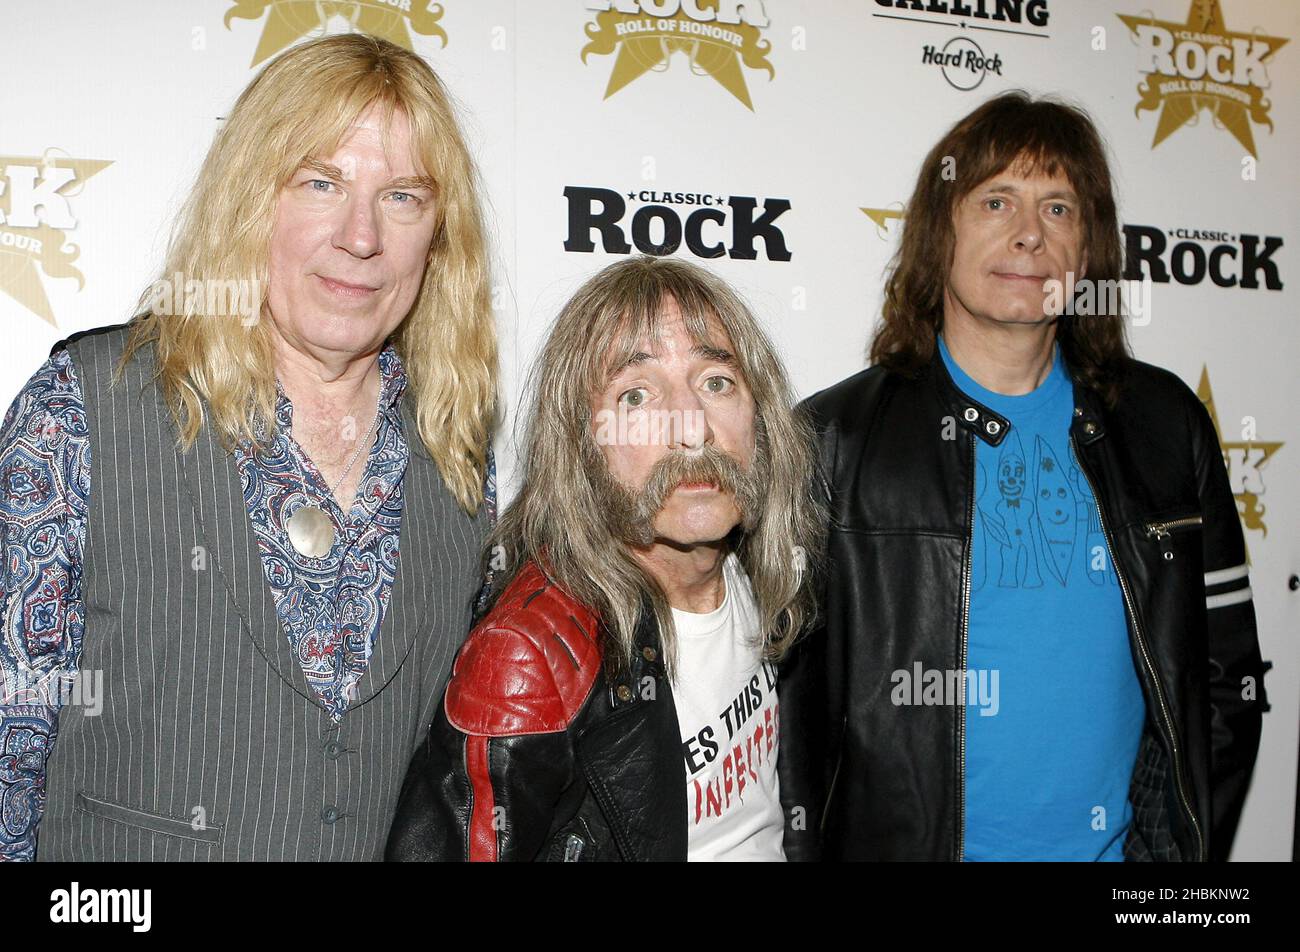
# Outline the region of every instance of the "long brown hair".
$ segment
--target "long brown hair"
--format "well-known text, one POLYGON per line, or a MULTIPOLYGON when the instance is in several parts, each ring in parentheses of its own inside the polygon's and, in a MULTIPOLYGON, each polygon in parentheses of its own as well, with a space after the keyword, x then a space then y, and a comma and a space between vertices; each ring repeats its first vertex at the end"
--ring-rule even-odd
POLYGON ((642 339, 658 337, 663 303, 669 296, 677 302, 687 330, 698 343, 708 343, 708 321, 714 318, 727 335, 734 357, 753 398, 767 462, 765 490, 751 531, 739 533, 733 549, 750 580, 758 610, 765 658, 778 659, 816 614, 813 578, 820 567, 826 515, 815 489, 814 442, 810 426, 800 413, 792 412, 795 397, 771 344, 746 306, 725 282, 699 266, 676 259, 635 257, 607 267, 586 282, 561 310, 535 369, 531 409, 522 454, 523 484, 487 541, 489 565, 494 571, 494 597, 525 562, 535 561, 558 586, 599 615, 612 642, 607 658, 613 668, 631 658, 643 600, 648 600, 658 622, 663 651, 671 675, 674 670, 674 631, 671 611, 662 590, 614 535, 602 515, 593 460, 603 461, 594 433, 590 397, 605 386, 611 369, 626 362, 642 339))
MULTIPOLYGON (((880 324, 870 348, 870 362, 912 375, 931 361, 942 325, 944 293, 955 248, 954 212, 959 202, 981 183, 1015 165, 1050 176, 1062 171, 1080 198, 1088 280, 1095 282, 1120 280, 1122 271, 1122 247, 1112 181, 1104 142, 1087 113, 1079 107, 1049 99, 1034 99, 1019 90, 994 97, 956 123, 927 155, 906 208, 900 244, 889 269, 880 324)), ((1128 354, 1123 315, 1117 307, 1113 313, 1084 316, 1062 315, 1057 321, 1057 337, 1063 357, 1074 378, 1112 404, 1117 394, 1121 369, 1128 354)))
MULTIPOLYGON (((372 104, 379 107, 384 129, 398 110, 410 124, 413 155, 435 182, 437 224, 423 282, 413 306, 391 338, 408 378, 403 400, 410 402, 421 440, 460 506, 472 514, 482 502, 487 445, 496 414, 497 341, 490 303, 488 264, 476 172, 448 91, 423 58, 386 40, 357 33, 307 41, 279 55, 249 83, 216 135, 173 232, 161 279, 178 272, 188 280, 210 281, 254 278, 266 289, 270 239, 280 190, 305 158, 331 156, 356 119, 372 104)), ((138 347, 154 346, 161 388, 177 425, 180 445, 187 450, 207 422, 225 447, 244 441, 257 444, 259 422, 270 440, 275 431, 275 366, 267 321, 259 320, 250 327, 236 314, 194 313, 190 305, 176 313, 156 313, 148 289, 141 296, 121 368, 138 347)), ((252 303, 252 314, 262 315, 264 298, 252 303)))

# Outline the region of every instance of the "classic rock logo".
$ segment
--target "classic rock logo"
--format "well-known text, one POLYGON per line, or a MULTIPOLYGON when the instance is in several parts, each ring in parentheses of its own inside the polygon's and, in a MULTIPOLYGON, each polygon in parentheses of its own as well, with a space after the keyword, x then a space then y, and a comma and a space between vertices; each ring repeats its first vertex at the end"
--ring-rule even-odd
POLYGON ((605 92, 606 99, 648 72, 666 72, 675 53, 684 53, 694 74, 710 76, 752 111, 753 106, 742 67, 766 71, 770 79, 776 71, 767 58, 772 45, 761 37, 761 30, 769 26, 763 3, 756 0, 591 0, 586 9, 600 12, 585 28, 589 40, 580 53, 585 64, 589 54, 607 55, 618 51, 605 92))
POLYGON ((788 262, 793 258, 777 220, 791 208, 789 199, 729 195, 712 192, 678 192, 641 188, 623 192, 601 187, 569 186, 563 189, 568 208, 568 233, 563 246, 567 252, 592 253, 598 249, 607 254, 630 254, 633 248, 647 255, 662 256, 674 254, 684 243, 691 254, 705 259, 727 257, 739 260, 755 260, 761 255, 772 261, 788 262), (641 203, 627 223, 629 203, 641 203))
POLYGON ((1129 279, 1148 278, 1155 283, 1176 282, 1183 285, 1198 285, 1208 278, 1214 285, 1223 288, 1282 290, 1284 286, 1275 255, 1285 244, 1280 236, 1265 236, 1221 230, 1180 227, 1167 230, 1146 225, 1124 224, 1123 229, 1125 240, 1125 277, 1129 279))
POLYGON ((1253 418, 1244 418, 1242 426, 1242 438, 1238 440, 1225 440, 1216 409, 1207 366, 1203 365, 1197 393, 1209 413, 1216 432, 1245 530, 1259 531, 1263 536, 1267 537, 1267 527, 1264 521, 1265 507, 1259 502, 1265 491, 1262 470, 1269 459, 1283 446, 1284 442, 1260 440, 1256 438, 1253 418))
POLYGON ((52 326, 57 324, 37 268, 50 278, 76 278, 79 291, 84 285, 84 275, 73 264, 81 254, 76 244, 64 245, 64 233, 77 226, 69 200, 80 193, 84 182, 112 163, 108 161, 74 158, 53 154, 62 150, 48 149, 43 157, 0 156, 0 290, 52 326))
POLYGON ((409 50, 413 49, 412 33, 439 38, 445 47, 448 36, 438 23, 444 12, 442 5, 424 0, 235 0, 234 7, 226 12, 224 22, 228 30, 233 18, 258 20, 270 10, 250 66, 254 67, 303 38, 326 35, 330 18, 340 17, 347 21, 350 30, 389 40, 409 50))
POLYGON ((1287 39, 1267 35, 1258 28, 1247 31, 1228 30, 1218 0, 1192 0, 1186 22, 1158 20, 1152 15, 1119 15, 1140 46, 1140 69, 1149 76, 1137 88, 1140 98, 1134 112, 1160 110, 1152 148, 1186 125, 1195 124, 1202 110, 1212 112, 1216 128, 1226 128, 1252 156, 1257 156, 1251 122, 1273 129, 1269 114, 1272 104, 1264 95, 1270 84, 1266 64, 1287 39))

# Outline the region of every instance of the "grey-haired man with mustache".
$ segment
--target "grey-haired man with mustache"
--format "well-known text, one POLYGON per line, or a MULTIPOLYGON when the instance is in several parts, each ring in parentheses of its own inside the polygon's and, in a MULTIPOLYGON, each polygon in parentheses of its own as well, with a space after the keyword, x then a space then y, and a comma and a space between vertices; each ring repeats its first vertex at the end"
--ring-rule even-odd
POLYGON ((823 518, 810 488, 813 470, 809 432, 791 413, 791 393, 769 343, 733 291, 706 271, 680 261, 637 258, 611 266, 585 284, 563 310, 542 355, 520 491, 489 540, 488 560, 498 570, 487 607, 457 658, 443 704, 407 778, 387 851, 390 859, 553 860, 783 860, 788 816, 780 797, 778 699, 774 664, 814 611, 810 575, 822 542, 823 518))

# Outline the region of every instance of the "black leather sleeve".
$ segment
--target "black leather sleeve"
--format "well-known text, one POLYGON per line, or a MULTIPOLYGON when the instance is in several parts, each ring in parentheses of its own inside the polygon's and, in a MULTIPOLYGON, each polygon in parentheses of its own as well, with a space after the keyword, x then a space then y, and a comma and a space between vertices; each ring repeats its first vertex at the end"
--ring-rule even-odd
POLYGON ((1239 516, 1214 425, 1199 399, 1192 408, 1193 439, 1200 503, 1202 508, 1210 678, 1212 815, 1209 858, 1214 862, 1227 860, 1257 756, 1263 712, 1268 709, 1263 681, 1265 666, 1261 659, 1254 608, 1246 572, 1246 554, 1239 516))
POLYGON ((447 732, 452 731, 440 704, 433 725, 425 740, 416 751, 405 778, 387 843, 385 857, 387 861, 456 861, 468 858, 468 820, 470 803, 467 778, 445 768, 447 760, 440 749, 456 741, 447 732))
MULTIPOLYGON (((572 746, 568 732, 529 734, 490 739, 489 760, 496 823, 497 857, 498 861, 532 861, 548 859, 553 832, 565 814, 573 812, 567 806, 561 811, 561 801, 571 800, 570 794, 575 788, 575 766, 572 746)), ((472 859, 487 859, 476 844, 470 853, 472 859)))
POLYGON ((567 731, 490 737, 464 734, 449 723, 444 706, 440 704, 427 740, 419 748, 408 770, 387 844, 386 857, 389 861, 529 861, 544 857, 556 819, 557 805, 574 780, 574 756, 567 731))

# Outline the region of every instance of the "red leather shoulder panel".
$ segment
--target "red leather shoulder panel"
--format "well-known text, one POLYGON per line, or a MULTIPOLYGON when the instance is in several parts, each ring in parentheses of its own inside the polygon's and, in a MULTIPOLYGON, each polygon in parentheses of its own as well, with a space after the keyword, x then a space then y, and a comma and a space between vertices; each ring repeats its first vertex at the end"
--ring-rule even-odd
POLYGON ((602 656, 595 615, 546 579, 535 563, 529 563, 517 573, 486 617, 471 631, 456 660, 446 694, 445 709, 450 725, 468 735, 501 736, 564 731, 569 725, 585 701, 600 670, 602 656))

